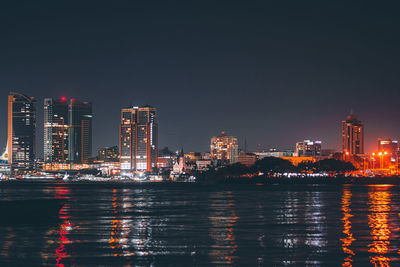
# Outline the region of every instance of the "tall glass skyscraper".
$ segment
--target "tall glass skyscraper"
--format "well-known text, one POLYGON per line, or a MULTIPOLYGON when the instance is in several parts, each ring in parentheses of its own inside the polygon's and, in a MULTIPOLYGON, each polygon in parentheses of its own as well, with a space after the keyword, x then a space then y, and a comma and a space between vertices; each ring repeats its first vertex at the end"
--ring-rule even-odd
POLYGON ((45 98, 44 101, 44 159, 45 163, 65 163, 68 158, 68 113, 68 101, 64 98, 57 100, 49 98, 45 98))
POLYGON ((158 126, 156 120, 156 108, 149 106, 144 106, 139 108, 137 107, 123 108, 121 112, 120 139, 120 154, 121 170, 126 171, 152 171, 152 169, 156 167, 158 151, 158 126))
POLYGON ((89 102, 81 102, 71 99, 69 104, 68 111, 68 161, 75 164, 87 163, 92 154, 92 116, 93 118, 92 109, 92 104, 89 102))
POLYGON ((34 169, 36 128, 36 101, 33 97, 29 97, 23 94, 11 92, 8 97, 8 161, 11 165, 11 168, 15 171, 28 171, 34 169))

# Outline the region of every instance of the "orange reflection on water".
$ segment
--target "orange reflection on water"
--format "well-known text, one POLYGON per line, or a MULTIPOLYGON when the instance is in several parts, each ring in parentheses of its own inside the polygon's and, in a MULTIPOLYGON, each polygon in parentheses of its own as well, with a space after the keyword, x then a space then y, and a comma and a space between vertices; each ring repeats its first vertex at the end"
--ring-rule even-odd
POLYGON ((108 242, 110 245, 111 249, 115 251, 113 255, 116 257, 118 256, 122 256, 122 254, 118 252, 121 248, 119 237, 119 235, 121 231, 122 226, 121 224, 121 220, 117 219, 118 209, 119 204, 117 201, 117 189, 113 189, 112 203, 113 211, 114 214, 111 222, 112 228, 110 235, 110 239, 108 242))
POLYGON ((235 237, 233 232, 233 228, 234 226, 237 222, 239 218, 236 214, 234 205, 234 201, 232 199, 232 192, 229 192, 229 196, 230 200, 227 207, 231 214, 230 218, 226 221, 227 225, 226 226, 227 239, 231 245, 231 248, 225 258, 226 259, 228 264, 233 264, 233 255, 237 248, 235 237))
POLYGON ((216 199, 211 203, 211 213, 209 217, 212 226, 211 229, 210 236, 216 243, 211 247, 216 249, 211 251, 210 254, 214 264, 221 265, 227 265, 231 266, 234 265, 234 254, 237 249, 236 239, 234 233, 234 227, 239 218, 236 214, 235 209, 235 203, 233 199, 232 192, 228 191, 229 192, 219 192, 215 195, 216 199))
POLYGON ((389 251, 390 241, 389 241, 391 232, 388 224, 390 208, 391 197, 391 193, 388 191, 381 191, 387 189, 381 189, 381 187, 376 187, 377 191, 373 191, 369 192, 369 209, 370 213, 368 216, 369 221, 369 225, 371 229, 371 234, 373 241, 369 246, 369 252, 378 254, 370 257, 370 261, 376 266, 389 266, 390 258, 385 256, 389 251))
POLYGON ((345 188, 343 193, 342 200, 342 204, 343 218, 341 219, 343 223, 344 228, 343 233, 345 234, 345 238, 341 238, 342 244, 342 249, 345 254, 347 254, 347 256, 344 260, 342 266, 352 266, 353 261, 352 256, 356 254, 350 249, 351 244, 356 240, 351 232, 352 225, 351 224, 350 218, 354 216, 351 213, 351 209, 350 207, 352 194, 350 190, 347 188, 345 188))

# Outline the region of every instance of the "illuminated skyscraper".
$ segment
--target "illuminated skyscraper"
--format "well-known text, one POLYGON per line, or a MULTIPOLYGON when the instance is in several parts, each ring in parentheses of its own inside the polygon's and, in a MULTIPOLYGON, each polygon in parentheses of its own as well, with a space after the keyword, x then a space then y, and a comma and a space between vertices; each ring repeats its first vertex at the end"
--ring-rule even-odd
POLYGON ((8 156, 7 154, 8 161, 11 165, 12 169, 16 171, 25 171, 34 169, 35 151, 36 113, 36 100, 32 97, 17 93, 11 92, 8 97, 8 156))
POLYGON ((55 100, 47 97, 44 101, 44 159, 45 163, 65 163, 68 158, 68 103, 64 97, 59 100, 55 100))
POLYGON ((146 106, 139 108, 138 112, 137 131, 137 164, 136 169, 140 171, 146 170, 147 171, 151 171, 151 169, 156 167, 158 152, 158 126, 156 122, 156 109, 150 106, 146 106))
POLYGON ((71 99, 69 104, 68 111, 68 126, 69 124, 68 133, 68 161, 75 164, 87 163, 92 154, 92 104, 89 102, 81 102, 71 99))
POLYGON ((130 171, 150 171, 156 167, 158 150, 158 126, 156 122, 156 108, 149 106, 139 107, 122 108, 121 113, 120 138, 120 154, 121 170, 130 171))
POLYGON ((136 166, 136 129, 137 113, 138 107, 133 107, 131 108, 123 108, 121 111, 120 139, 120 160, 121 170, 130 171, 135 170, 136 166))
POLYGON ((211 143, 210 147, 211 157, 214 160, 221 160, 222 162, 232 164, 237 162, 238 154, 238 141, 236 137, 226 135, 223 131, 220 136, 215 136, 211 138, 211 143))
POLYGON ((351 155, 362 154, 364 153, 364 126, 363 122, 359 121, 352 113, 347 118, 347 120, 342 121, 342 145, 343 153, 351 155))

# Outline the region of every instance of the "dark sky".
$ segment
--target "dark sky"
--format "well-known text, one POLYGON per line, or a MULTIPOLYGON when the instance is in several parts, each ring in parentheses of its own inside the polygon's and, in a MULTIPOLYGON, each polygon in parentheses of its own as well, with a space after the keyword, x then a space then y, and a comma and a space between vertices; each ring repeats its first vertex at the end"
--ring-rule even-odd
POLYGON ((138 105, 150 104, 158 108, 159 136, 159 147, 182 148, 186 151, 208 151, 209 138, 223 130, 240 138, 241 144, 246 137, 249 149, 255 149, 259 143, 265 148, 293 148, 296 141, 310 138, 322 140, 325 148, 340 148, 341 120, 345 118, 351 108, 366 125, 366 146, 369 151, 374 148, 378 137, 400 138, 399 114, 400 80, 400 23, 399 8, 394 2, 378 1, 275 1, 181 1, 145 1, 141 3, 134 1, 9 1, 0 5, 0 145, 5 147, 7 93, 14 90, 38 98, 38 153, 42 155, 43 123, 43 98, 65 96, 94 102, 94 150, 101 146, 110 146, 118 144, 120 108, 131 104, 138 105))

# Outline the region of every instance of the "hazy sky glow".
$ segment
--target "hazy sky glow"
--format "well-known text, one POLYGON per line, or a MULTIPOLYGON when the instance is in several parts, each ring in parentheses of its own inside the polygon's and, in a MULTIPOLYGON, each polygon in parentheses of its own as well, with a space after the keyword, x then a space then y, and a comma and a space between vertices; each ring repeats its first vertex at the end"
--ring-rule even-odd
POLYGON ((133 4, 134 1, 28 1, 24 2, 2 4, 0 11, 0 116, 0 145, 5 147, 6 137, 7 92, 15 91, 36 97, 38 101, 38 153, 42 155, 43 109, 43 98, 64 96, 93 102, 94 114, 94 150, 101 146, 110 146, 118 144, 120 108, 131 104, 138 105, 150 104, 158 109, 159 145, 179 149, 182 145, 185 151, 205 151, 209 149, 209 138, 223 130, 240 138, 241 143, 246 137, 249 149, 256 149, 258 142, 264 147, 293 148, 296 141, 310 138, 322 140, 325 148, 340 148, 341 122, 352 107, 357 116, 366 123, 366 147, 368 151, 376 147, 378 137, 400 138, 399 112, 400 82, 400 37, 398 33, 400 24, 396 2, 360 1, 276 1, 272 4, 265 1, 204 1, 193 3, 163 1, 146 4, 133 4))

